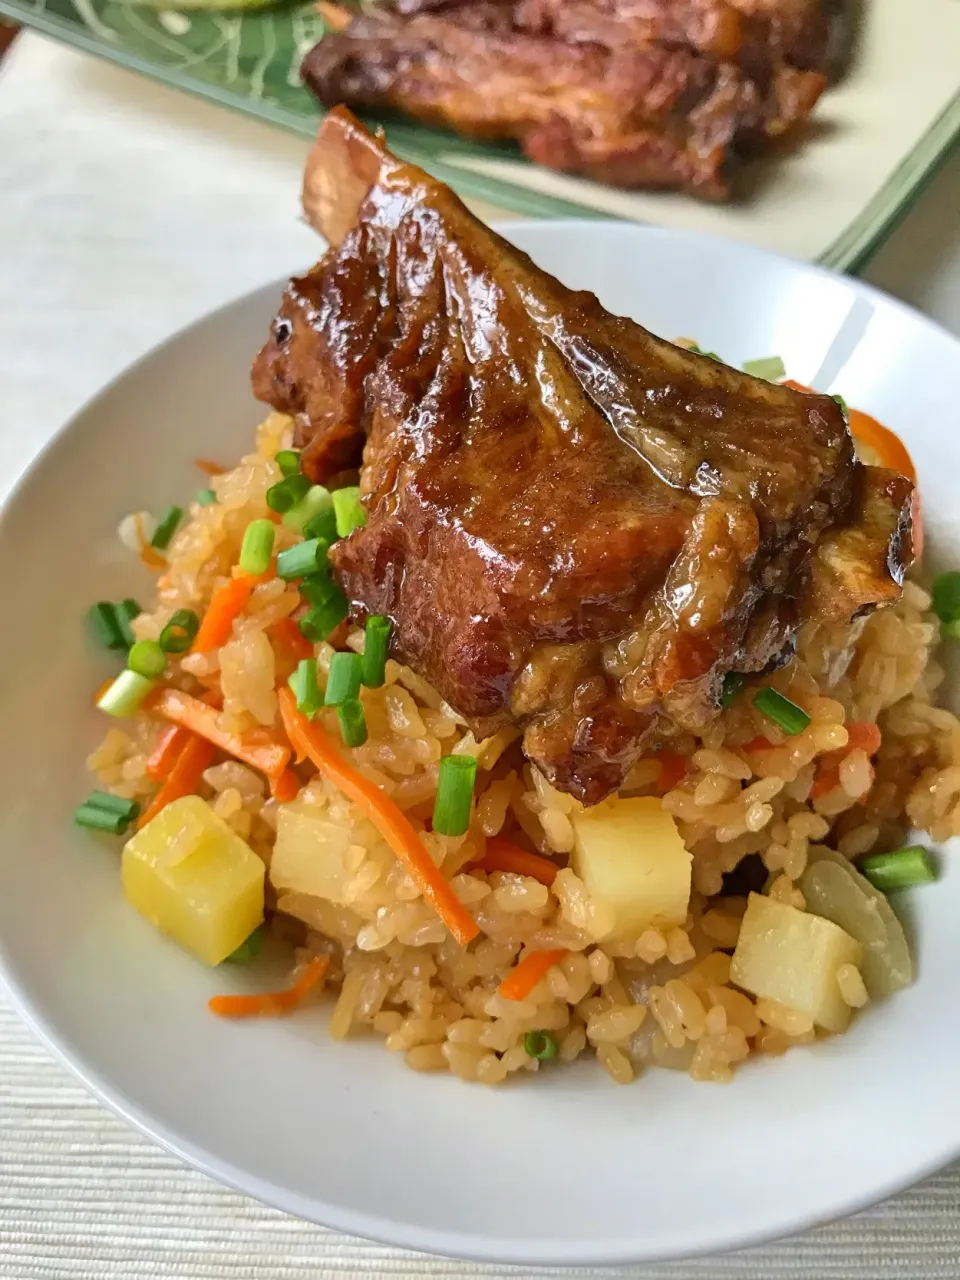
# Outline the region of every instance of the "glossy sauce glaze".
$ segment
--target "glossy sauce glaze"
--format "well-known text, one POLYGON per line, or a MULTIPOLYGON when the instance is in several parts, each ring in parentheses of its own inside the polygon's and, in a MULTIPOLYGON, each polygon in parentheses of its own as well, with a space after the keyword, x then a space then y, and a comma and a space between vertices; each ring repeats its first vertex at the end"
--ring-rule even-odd
POLYGON ((556 786, 594 804, 619 786, 662 717, 695 731, 715 715, 723 673, 760 671, 788 651, 798 625, 810 616, 839 621, 896 598, 909 555, 909 482, 857 462, 841 409, 833 400, 772 385, 658 339, 631 321, 608 314, 592 294, 570 291, 473 218, 447 188, 392 157, 344 111, 327 117, 309 164, 305 207, 334 245, 308 276, 292 281, 253 375, 257 395, 295 417, 305 470, 321 483, 359 465, 368 523, 334 547, 331 559, 357 615, 380 612, 393 618, 397 650, 483 736, 514 723, 523 730, 524 749, 556 786))

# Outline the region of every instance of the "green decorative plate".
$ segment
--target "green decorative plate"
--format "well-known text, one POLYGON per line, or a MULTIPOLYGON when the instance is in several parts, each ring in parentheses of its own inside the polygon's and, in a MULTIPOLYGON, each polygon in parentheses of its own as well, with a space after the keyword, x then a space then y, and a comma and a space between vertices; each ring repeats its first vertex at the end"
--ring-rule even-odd
MULTIPOLYGON (((720 234, 842 269, 861 266, 912 201, 960 132, 960 0, 922 0, 922 22, 917 5, 898 0, 868 0, 860 49, 851 73, 822 99, 810 136, 790 153, 756 162, 744 175, 742 199, 724 206, 706 205, 674 194, 625 192, 539 168, 525 161, 514 147, 465 141, 445 132, 391 119, 383 121, 394 152, 432 171, 462 193, 505 211, 539 217, 582 216, 617 217, 720 234)), ((322 113, 298 78, 301 57, 324 33, 324 23, 310 3, 255 10, 162 10, 110 0, 0 0, 0 12, 78 47, 300 133, 312 134, 322 113)))

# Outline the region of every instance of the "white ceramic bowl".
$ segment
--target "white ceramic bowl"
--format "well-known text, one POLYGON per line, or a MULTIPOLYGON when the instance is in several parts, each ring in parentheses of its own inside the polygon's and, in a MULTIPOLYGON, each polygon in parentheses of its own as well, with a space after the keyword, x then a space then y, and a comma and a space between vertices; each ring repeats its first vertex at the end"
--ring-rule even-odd
MULTIPOLYGON (((232 460, 246 450, 262 410, 250 397, 247 372, 280 296, 279 281, 218 311, 153 352, 88 405, 40 458, 9 502, 0 522, 2 697, 0 715, 0 956, 14 1000, 46 1041, 109 1106, 208 1174, 276 1206, 333 1227, 427 1251, 520 1263, 613 1263, 679 1256, 743 1245, 845 1213, 893 1191, 960 1153, 956 1068, 960 1045, 960 1004, 954 994, 960 956, 960 878, 953 871, 909 900, 921 976, 914 988, 861 1017, 846 1037, 743 1069, 731 1086, 708 1086, 662 1070, 620 1089, 593 1065, 546 1072, 518 1087, 488 1091, 447 1077, 415 1075, 370 1039, 333 1044, 317 1011, 251 1025, 220 1022, 206 1011, 207 996, 249 976, 205 969, 156 933, 122 903, 116 851, 72 827, 71 811, 89 788, 83 761, 105 727, 92 707, 92 692, 115 665, 85 644, 81 616, 95 599, 147 594, 149 587, 114 537, 121 515, 187 499, 201 482, 190 461, 198 454, 232 460)), ((691 335, 732 362, 779 352, 793 376, 872 412, 905 437, 917 463, 933 559, 960 565, 957 488, 960 465, 960 345, 923 318, 859 283, 731 243, 622 224, 512 224, 506 232, 543 266, 665 336, 691 335)))

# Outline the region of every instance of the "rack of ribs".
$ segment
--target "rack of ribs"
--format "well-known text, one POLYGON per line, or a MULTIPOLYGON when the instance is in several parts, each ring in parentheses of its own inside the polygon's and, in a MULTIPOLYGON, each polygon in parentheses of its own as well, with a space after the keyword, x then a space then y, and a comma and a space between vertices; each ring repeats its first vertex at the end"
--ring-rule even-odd
POLYGON ((592 294, 568 289, 472 216, 449 189, 391 154, 342 107, 325 118, 307 165, 304 211, 331 246, 315 268, 291 282, 252 375, 257 396, 294 417, 304 470, 317 483, 358 467, 367 524, 333 546, 330 561, 358 619, 375 612, 392 618, 395 653, 435 686, 481 737, 506 728, 521 732, 524 752, 555 786, 593 804, 614 791, 665 724, 699 732, 717 714, 724 673, 762 671, 789 656, 798 627, 808 619, 843 622, 895 600, 911 556, 910 485, 902 476, 857 462, 842 410, 833 399, 773 385, 659 339, 637 324, 606 312, 592 294))
MULTIPOLYGON (((471 138, 516 140, 527 157, 548 167, 622 187, 680 189, 708 199, 724 199, 730 194, 730 172, 740 154, 792 129, 806 118, 824 87, 823 76, 780 65, 753 76, 734 63, 706 57, 692 49, 609 36, 609 43, 585 40, 569 43, 549 33, 518 29, 514 7, 487 0, 407 17, 384 12, 352 19, 344 31, 328 34, 307 54, 301 67, 304 81, 322 104, 397 110, 426 123, 445 126, 471 138)), ((532 6, 545 0, 523 0, 517 9, 532 23, 553 21, 532 6)))

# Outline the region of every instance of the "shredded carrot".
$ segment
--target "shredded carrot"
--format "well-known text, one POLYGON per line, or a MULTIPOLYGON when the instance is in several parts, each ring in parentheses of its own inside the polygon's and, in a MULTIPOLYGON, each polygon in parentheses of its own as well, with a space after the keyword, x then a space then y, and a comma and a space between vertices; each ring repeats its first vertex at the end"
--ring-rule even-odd
POLYGON ((770 740, 763 736, 759 736, 752 739, 740 747, 741 751, 749 754, 758 751, 765 751, 774 749, 775 745, 770 740))
POLYGON ((222 474, 226 471, 225 467, 214 461, 203 458, 197 458, 195 462, 196 467, 203 472, 212 477, 222 474))
POLYGON ((817 774, 810 791, 810 800, 815 801, 830 793, 840 785, 839 764, 833 760, 820 765, 817 774))
POLYGON ((141 829, 169 804, 185 796, 195 794, 199 786, 203 773, 212 763, 216 753, 216 747, 204 738, 190 733, 170 772, 151 802, 138 819, 137 828, 141 829))
POLYGON ((502 981, 498 988, 499 994, 506 999, 519 1001, 525 999, 545 976, 551 967, 561 961, 568 953, 566 949, 550 949, 539 951, 528 952, 502 981))
POLYGON ((199 699, 175 689, 163 689, 152 703, 151 708, 162 717, 188 729, 227 753, 261 771, 269 778, 281 776, 289 762, 292 751, 265 731, 254 731, 241 735, 223 731, 218 725, 219 711, 199 699))
POLYGON ((848 743, 847 750, 859 749, 864 751, 872 757, 879 749, 882 741, 880 728, 875 724, 864 722, 852 722, 845 726, 848 733, 848 743))
POLYGON ((532 877, 548 887, 553 884, 560 869, 551 859, 524 849, 503 837, 495 836, 488 839, 485 852, 480 858, 471 863, 469 867, 488 872, 498 871, 532 877))
POLYGON ((281 774, 270 778, 270 786, 271 794, 279 803, 285 803, 295 799, 300 789, 301 783, 293 769, 288 766, 281 774))
POLYGON ((254 588, 260 579, 251 575, 233 578, 223 585, 215 589, 192 646, 191 652, 200 653, 218 649, 228 641, 232 632, 233 623, 246 606, 254 588))
POLYGON ((257 1016, 278 1016, 295 1010, 323 979, 329 967, 330 959, 326 954, 312 958, 303 969, 300 975, 290 988, 278 991, 247 995, 224 995, 212 997, 207 1004, 210 1011, 218 1016, 238 1018, 257 1016))
POLYGON ((660 791, 664 793, 675 788, 682 780, 686 774, 689 762, 688 758, 668 749, 660 751, 656 758, 660 765, 660 773, 657 780, 657 785, 660 791))
POLYGON ((859 410, 849 409, 850 430, 855 439, 862 442, 874 451, 882 466, 895 470, 915 483, 917 478, 915 466, 909 453, 899 436, 869 415, 859 410))
POLYGON ((458 942, 464 945, 478 935, 479 929, 473 917, 457 897, 406 816, 383 792, 343 759, 319 724, 308 721, 297 709, 294 695, 287 686, 278 691, 281 717, 297 759, 309 758, 321 773, 332 781, 361 808, 405 867, 422 894, 458 942))
POLYGON ((161 782, 166 779, 183 749, 191 737, 190 731, 178 725, 170 724, 162 729, 153 750, 147 759, 146 774, 152 781, 161 782))
POLYGON ((150 569, 160 570, 167 568, 167 559, 158 552, 151 545, 145 534, 141 515, 137 512, 134 516, 134 524, 138 545, 138 552, 141 562, 150 569))
POLYGON ((817 394, 814 389, 806 385, 791 379, 786 379, 779 385, 782 385, 801 392, 809 394, 817 394))
POLYGON ((314 647, 301 632, 297 624, 290 617, 286 617, 273 624, 268 629, 271 635, 290 655, 298 660, 308 659, 314 656, 314 647))

